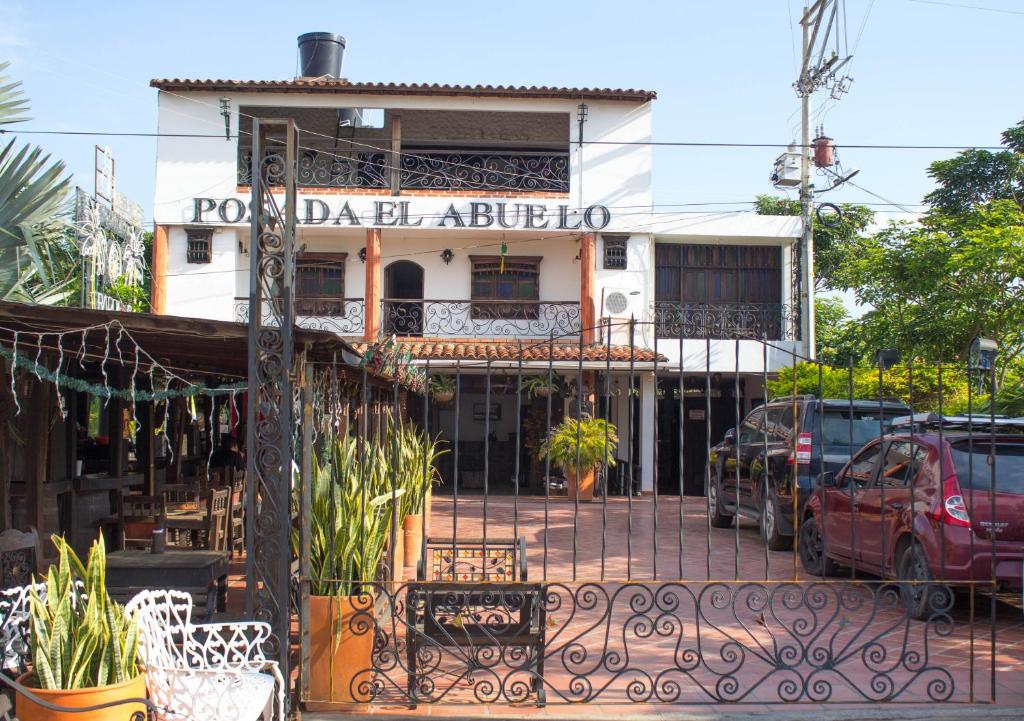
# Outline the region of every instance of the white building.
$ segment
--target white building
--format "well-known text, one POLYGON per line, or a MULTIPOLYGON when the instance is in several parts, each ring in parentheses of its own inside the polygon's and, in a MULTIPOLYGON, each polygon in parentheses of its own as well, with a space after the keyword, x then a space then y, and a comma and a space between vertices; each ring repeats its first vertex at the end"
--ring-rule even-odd
MULTIPOLYGON (((710 368, 726 390, 738 356, 742 372, 763 369, 762 343, 737 336, 776 340, 768 354, 768 371, 789 363, 791 248, 799 233, 799 219, 738 214, 666 215, 652 208, 651 112, 656 93, 640 90, 363 83, 323 76, 280 81, 157 80, 159 134, 155 194, 154 309, 162 313, 230 320, 247 318, 251 131, 253 118, 294 118, 300 130, 298 296, 300 324, 329 329, 360 343, 395 334, 434 375, 458 368, 462 384, 460 443, 467 459, 484 439, 478 411, 488 359, 495 378, 515 371, 522 355, 524 373, 547 372, 549 363, 567 379, 575 379, 582 346, 587 389, 601 396, 606 368, 619 391, 629 385, 629 317, 634 316, 633 380, 640 391, 632 435, 627 425, 627 392, 612 397, 610 414, 623 436, 618 456, 632 459, 638 486, 650 491, 655 479, 653 422, 655 335, 663 385, 678 385, 679 337, 683 335, 684 373, 704 374, 710 337, 710 368), (600 326, 603 318, 613 318, 610 339, 600 326)), ((523 418, 516 418, 513 394, 493 396, 500 409, 491 426, 491 485, 508 481, 507 444, 542 402, 524 403, 523 418)), ((664 463, 660 473, 666 492, 678 487, 678 468, 664 463)), ((454 433, 453 411, 442 409, 437 418, 444 433, 454 433)), ((760 398, 760 387, 744 389, 744 406, 760 398)), ((535 466, 521 481, 537 489, 540 483, 535 466)), ((729 406, 729 392, 715 390, 717 402, 729 406)), ((675 406, 668 395, 663 423, 675 406)), ((659 458, 677 458, 667 446, 659 458)), ((472 470, 459 485, 472 485, 472 470)))

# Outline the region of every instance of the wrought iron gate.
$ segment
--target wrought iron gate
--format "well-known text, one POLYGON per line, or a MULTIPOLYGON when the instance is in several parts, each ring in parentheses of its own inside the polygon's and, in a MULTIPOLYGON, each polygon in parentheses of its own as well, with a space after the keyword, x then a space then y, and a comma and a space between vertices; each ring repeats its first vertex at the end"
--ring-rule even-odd
MULTIPOLYGON (((613 362, 611 323, 603 327, 604 349, 575 341, 575 368, 565 367, 567 341, 553 337, 519 345, 518 362, 462 361, 443 369, 426 362, 424 382, 441 373, 453 377, 451 476, 434 494, 432 530, 419 533, 420 572, 397 574, 395 523, 384 565, 373 582, 311 577, 307 557, 299 577, 306 592, 313 581, 346 597, 346 611, 332 610, 335 646, 312 657, 309 615, 303 615, 301 700, 309 704, 384 702, 388 704, 610 702, 718 703, 837 702, 995 702, 998 612, 995 533, 968 533, 973 562, 968 571, 929 557, 931 575, 913 575, 901 565, 882 577, 828 564, 822 577, 808 573, 798 540, 826 555, 837 536, 819 533, 815 547, 813 523, 831 528, 826 505, 816 517, 808 501, 815 486, 839 487, 822 454, 815 478, 803 478, 805 453, 827 433, 845 435, 842 463, 876 438, 894 439, 881 399, 871 439, 854 409, 854 368, 804 364, 804 373, 817 371, 816 394, 793 394, 782 404, 793 409, 788 428, 758 421, 764 452, 752 461, 742 455, 740 442, 724 452, 713 428, 738 428, 749 410, 780 404, 768 395, 770 357, 801 362, 793 346, 754 340, 762 358, 759 369, 745 372, 736 342, 733 377, 720 384, 711 369, 712 339, 661 339, 641 368, 636 337, 645 324, 631 321, 626 329, 628 362, 613 362), (541 495, 526 493, 522 430, 516 422, 514 463, 500 469, 511 476, 510 493, 492 488, 492 399, 497 385, 513 389, 517 421, 525 399, 524 381, 532 376, 559 388, 567 417, 615 418, 631 437, 620 455, 623 496, 612 496, 607 473, 597 480, 601 496, 592 502, 557 497, 548 460, 541 495), (704 433, 678 423, 678 465, 670 482, 679 495, 659 491, 657 448, 638 460, 632 438, 638 427, 657 430, 660 404, 677 402, 681 420, 686 398, 703 399, 703 409, 686 405, 704 433), (736 519, 730 528, 721 528, 722 489, 732 477, 737 489, 747 483, 776 514, 784 507, 794 520, 786 551, 770 551, 771 532, 736 519), (482 488, 465 490, 466 447, 459 442, 466 388, 484 389, 477 422, 484 426, 482 488), (363 637, 367 659, 327 692, 311 690, 309 675, 338 664, 337 647, 363 637), (682 494, 687 444, 701 445, 706 459, 697 470, 712 493, 690 498, 682 494), (848 428, 840 428, 821 410, 810 428, 799 424, 830 393, 848 428), (637 462, 653 463, 650 490, 634 496, 637 462), (652 402, 631 400, 643 394, 644 375, 665 378, 652 402), (546 367, 524 365, 525 349, 546 358, 546 367), (712 415, 725 408, 731 384, 732 412, 722 423, 712 415), (679 361, 669 362, 658 353, 676 345, 679 361), (773 454, 782 456, 779 476, 768 473, 773 454), (993 556, 987 573, 979 560, 987 548, 993 556)), ((339 384, 336 371, 321 369, 307 388, 306 405, 352 435, 367 438, 371 378, 339 384)), ((910 536, 898 550, 904 559, 927 548, 914 529, 933 529, 941 550, 954 547, 948 518, 918 497, 914 477, 919 461, 898 494, 908 506, 910 536)), ((995 425, 977 416, 968 397, 968 442, 989 449, 990 496, 1000 480, 994 456, 995 425)), ((390 413, 397 418, 415 404, 427 435, 432 435, 431 393, 407 393, 391 380, 390 413)), ((852 499, 849 554, 886 536, 884 515, 877 530, 858 540, 858 502, 868 494, 854 479, 846 492, 852 499)), ((899 438, 925 437, 911 400, 910 424, 899 438)), ((938 416, 944 412, 942 366, 932 382, 938 416)), ((559 414, 550 389, 544 402, 547 429, 559 414)), ((993 372, 967 369, 969 389, 993 372)), ((908 397, 915 398, 915 367, 907 365, 908 397)), ((988 520, 995 529, 998 510, 993 499, 988 520)), ((315 456, 317 443, 310 434, 305 448, 315 456)), ((938 467, 943 478, 950 469, 943 454, 938 467)), ((965 512, 976 519, 973 492, 965 512)))

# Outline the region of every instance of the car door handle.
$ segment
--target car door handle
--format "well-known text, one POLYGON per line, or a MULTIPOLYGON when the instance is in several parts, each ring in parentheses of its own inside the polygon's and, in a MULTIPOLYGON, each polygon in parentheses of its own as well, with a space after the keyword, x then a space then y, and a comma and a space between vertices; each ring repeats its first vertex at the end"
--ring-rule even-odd
POLYGON ((903 503, 899 502, 892 502, 894 503, 887 504, 888 508, 892 510, 899 510, 903 508, 903 503))

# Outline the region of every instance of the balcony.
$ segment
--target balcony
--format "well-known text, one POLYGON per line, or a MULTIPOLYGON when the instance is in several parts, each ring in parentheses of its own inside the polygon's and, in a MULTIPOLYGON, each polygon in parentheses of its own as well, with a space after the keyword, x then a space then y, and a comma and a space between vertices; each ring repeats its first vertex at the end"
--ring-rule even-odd
POLYGON ((422 337, 533 338, 579 336, 581 326, 579 301, 527 301, 427 300, 383 299, 382 304, 382 327, 387 335, 422 337))
MULTIPOLYGON (((364 312, 365 304, 363 298, 348 298, 328 301, 306 301, 300 300, 296 302, 296 325, 303 328, 332 332, 344 336, 358 336, 363 334, 364 326, 364 312)), ((234 318, 237 322, 248 323, 249 315, 249 298, 234 298, 234 318)), ((264 302, 263 323, 270 323, 272 319, 269 302, 264 302)))
POLYGON ((672 301, 659 301, 654 304, 654 316, 658 338, 759 339, 773 341, 797 339, 796 329, 797 319, 791 307, 783 304, 761 303, 683 303, 672 301))
MULTIPOLYGON (((399 162, 398 184, 400 189, 423 190, 462 190, 488 192, 568 192, 570 163, 567 151, 464 150, 431 148, 427 149, 403 149, 399 162)), ((302 187, 390 189, 394 156, 386 151, 355 152, 336 148, 330 143, 319 144, 305 138, 299 151, 297 183, 302 187)), ((238 185, 251 185, 252 147, 239 147, 238 185)), ((274 151, 268 151, 263 163, 277 162, 280 156, 274 151)))

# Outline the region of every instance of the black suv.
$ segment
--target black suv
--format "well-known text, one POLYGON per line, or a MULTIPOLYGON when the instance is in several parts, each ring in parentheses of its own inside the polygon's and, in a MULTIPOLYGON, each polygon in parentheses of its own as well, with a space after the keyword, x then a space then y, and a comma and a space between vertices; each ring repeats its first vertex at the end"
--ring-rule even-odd
POLYGON ((806 499, 814 489, 822 472, 838 472, 864 444, 888 431, 891 419, 909 414, 910 409, 900 402, 834 399, 820 400, 813 396, 779 397, 753 410, 740 424, 738 429, 728 429, 723 440, 712 449, 709 461, 712 467, 711 486, 707 491, 711 526, 722 528, 730 526, 736 514, 759 521, 763 536, 770 550, 781 550, 792 547, 794 529, 793 468, 797 469, 797 514, 801 513, 806 499))

